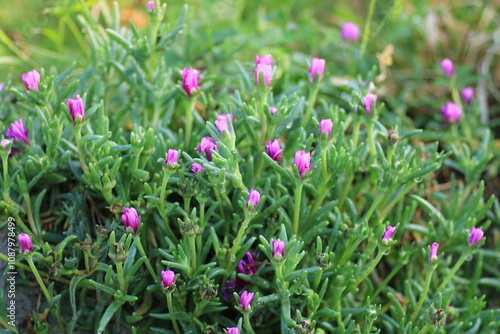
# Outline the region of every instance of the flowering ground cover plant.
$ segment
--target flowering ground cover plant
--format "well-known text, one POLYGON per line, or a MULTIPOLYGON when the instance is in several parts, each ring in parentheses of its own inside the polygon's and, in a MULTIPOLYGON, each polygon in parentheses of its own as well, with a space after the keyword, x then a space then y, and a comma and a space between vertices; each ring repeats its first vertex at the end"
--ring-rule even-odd
MULTIPOLYGON (((497 333, 500 328, 499 205, 494 188, 499 162, 495 140, 495 125, 482 120, 482 107, 473 85, 479 81, 452 51, 432 63, 432 90, 441 91, 439 98, 428 93, 418 102, 434 111, 415 115, 420 105, 408 96, 412 85, 394 91, 390 71, 394 46, 388 46, 380 54, 372 28, 377 0, 372 0, 360 25, 344 18, 335 24, 334 41, 316 42, 294 26, 295 11, 324 8, 319 4, 259 7, 239 2, 224 21, 224 5, 175 6, 158 0, 144 2, 136 12, 148 19, 140 27, 136 18, 123 24, 124 12, 117 3, 73 1, 51 9, 70 27, 85 55, 62 70, 59 65, 33 68, 4 77, 0 92, 2 178, 1 224, 7 250, 0 255, 6 277, 6 292, 0 291, 0 324, 9 332, 72 333, 497 333), (262 8, 268 8, 268 18, 284 15, 282 35, 290 34, 299 46, 266 38, 262 8), (16 313, 16 290, 28 284, 38 305, 26 314, 16 313), (245 27, 259 27, 253 42, 245 38, 245 27), (255 8, 256 24, 243 12, 255 8)), ((396 20, 403 2, 395 0, 389 20, 396 20)), ((12 47, 2 30, 2 42, 12 47)))

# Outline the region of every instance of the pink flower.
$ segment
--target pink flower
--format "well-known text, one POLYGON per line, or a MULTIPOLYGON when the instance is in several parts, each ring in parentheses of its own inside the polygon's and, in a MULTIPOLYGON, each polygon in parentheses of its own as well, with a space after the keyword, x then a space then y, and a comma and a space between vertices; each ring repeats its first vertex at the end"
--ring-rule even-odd
POLYGON ((240 302, 239 300, 240 305, 244 311, 250 310, 249 309, 250 307, 254 297, 254 293, 250 293, 246 291, 245 291, 241 294, 240 298, 240 302))
POLYGON ((178 161, 179 151, 174 149, 169 149, 166 158, 165 163, 167 168, 170 167, 175 167, 178 165, 178 161))
POLYGON ((205 171, 205 169, 202 165, 197 163, 193 163, 191 168, 192 172, 196 175, 201 171, 205 171))
POLYGON ((446 122, 451 123, 457 123, 461 116, 462 112, 461 108, 452 102, 449 102, 445 105, 441 106, 441 112, 443 117, 446 122))
POLYGON ((323 133, 325 133, 327 138, 330 136, 332 130, 333 122, 330 120, 332 119, 322 119, 319 126, 319 132, 321 137, 322 132, 323 133))
POLYGON ((269 141, 266 145, 266 152, 274 161, 279 162, 282 154, 282 150, 278 139, 274 139, 274 141, 269 141))
POLYGON ((445 58, 447 59, 443 59, 440 64, 445 74, 449 77, 451 77, 453 73, 454 67, 453 62, 449 59, 445 58))
POLYGON ((276 114, 277 110, 277 108, 275 107, 269 107, 269 113, 272 115, 276 114))
POLYGON ((256 62, 255 60, 256 65, 261 64, 263 64, 273 66, 273 61, 272 56, 271 54, 267 54, 265 55, 259 56, 258 54, 256 57, 256 62))
POLYGON ((310 82, 312 83, 316 77, 317 73, 319 76, 318 80, 321 80, 323 76, 325 67, 325 60, 323 59, 317 58, 313 58, 312 62, 311 63, 309 71, 310 75, 310 82))
POLYGON ((305 175, 306 172, 311 170, 310 167, 311 152, 299 151, 295 152, 295 165, 297 166, 301 179, 303 179, 305 175))
POLYGON ((25 144, 29 146, 30 142, 28 136, 28 131, 24 126, 23 121, 24 120, 20 119, 18 120, 13 122, 10 126, 5 133, 5 136, 9 137, 14 139, 15 144, 16 140, 20 140, 24 142, 25 144))
POLYGON ((360 35, 360 31, 359 27, 355 24, 351 22, 348 22, 341 26, 341 35, 344 40, 347 41, 357 42, 359 39, 360 35))
POLYGON ((11 142, 11 141, 7 139, 2 139, 0 142, 1 147, 2 145, 3 150, 6 150, 9 144, 10 146, 11 142))
POLYGON ((484 232, 479 228, 474 227, 470 230, 469 241, 469 247, 471 247, 484 237, 484 232))
POLYGON ((468 87, 461 89, 461 95, 463 100, 465 104, 469 105, 471 101, 474 96, 474 91, 472 87, 468 87))
POLYGON ((431 262, 439 257, 437 257, 437 253, 439 246, 439 244, 437 243, 433 243, 430 247, 430 262, 433 263, 431 262))
POLYGON ((261 85, 260 84, 260 73, 262 72, 264 76, 266 87, 269 87, 271 83, 272 77, 272 66, 270 65, 260 63, 256 66, 255 71, 255 75, 257 86, 261 85))
POLYGON ((137 212, 135 208, 131 207, 124 207, 124 212, 122 215, 122 221, 124 225, 125 230, 128 231, 133 232, 131 233, 136 234, 140 223, 139 217, 137 212))
POLYGON ((77 97, 72 99, 68 99, 67 102, 70 114, 72 118, 75 126, 79 117, 81 120, 82 125, 85 117, 84 106, 83 100, 80 97, 80 95, 77 95, 77 97))
POLYGON ((32 71, 26 73, 22 75, 22 80, 27 90, 31 89, 37 91, 39 90, 38 85, 38 84, 40 80, 40 75, 36 70, 32 70, 32 71))
POLYGON ((276 239, 272 241, 272 254, 273 258, 280 257, 278 258, 282 258, 284 256, 285 248, 285 244, 282 240, 276 239))
POLYGON ((147 6, 149 11, 153 11, 155 8, 155 2, 153 1, 148 1, 147 6))
POLYGON ((396 231, 396 227, 390 226, 391 225, 387 226, 383 236, 382 241, 390 241, 392 240, 392 236, 395 231, 396 231))
POLYGON ((21 253, 24 253, 26 251, 32 252, 31 251, 33 247, 31 239, 29 235, 25 233, 22 233, 18 235, 18 242, 20 247, 21 253))
POLYGON ((364 102, 364 106, 366 111, 367 116, 369 116, 371 112, 371 108, 373 104, 374 105, 377 100, 378 96, 374 94, 370 93, 367 94, 367 95, 363 97, 364 102))
POLYGON ((225 330, 227 330, 227 334, 240 334, 240 332, 238 328, 236 327, 229 327, 225 330))
POLYGON ((163 288, 167 287, 171 287, 174 284, 175 280, 175 275, 174 271, 171 270, 161 271, 161 276, 162 284, 163 288))
POLYGON ((258 204, 260 200, 260 194, 257 190, 253 189, 251 189, 249 193, 248 204, 248 205, 252 210, 253 211, 256 207, 258 204))
POLYGON ((183 77, 182 82, 182 87, 189 97, 191 97, 193 92, 198 90, 198 81, 199 83, 198 71, 194 69, 192 67, 188 69, 185 68, 182 70, 180 72, 183 77))
POLYGON ((232 123, 234 118, 232 114, 220 114, 219 116, 218 114, 218 119, 214 122, 221 135, 223 134, 223 131, 227 131, 229 134, 229 130, 227 118, 229 116, 232 123))
POLYGON ((200 152, 200 154, 203 150, 205 152, 207 159, 207 160, 212 161, 212 154, 211 150, 217 151, 218 149, 216 144, 214 140, 210 137, 203 137, 199 146, 197 146, 194 148, 200 152))
POLYGON ((241 273, 247 275, 252 275, 256 273, 257 269, 254 263, 255 263, 254 259, 251 253, 250 252, 246 252, 247 261, 241 259, 236 269, 237 273, 241 273))

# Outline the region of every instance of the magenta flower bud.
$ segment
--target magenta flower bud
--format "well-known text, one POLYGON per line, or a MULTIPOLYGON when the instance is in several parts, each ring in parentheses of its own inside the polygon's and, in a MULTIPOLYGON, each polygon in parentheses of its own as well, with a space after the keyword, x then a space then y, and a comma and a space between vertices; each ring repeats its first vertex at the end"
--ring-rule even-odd
POLYGON ((469 241, 469 247, 471 247, 484 237, 484 232, 479 228, 474 227, 470 230, 469 241))
POLYGON ((430 262, 433 263, 431 262, 439 257, 437 257, 437 253, 439 246, 439 244, 437 243, 433 243, 430 247, 430 262))
POLYGON ((188 69, 185 68, 182 70, 180 72, 183 77, 182 80, 182 87, 189 97, 191 97, 193 92, 198 90, 198 81, 199 83, 198 71, 194 69, 192 67, 188 69))
POLYGON ((5 133, 5 136, 9 137, 14 139, 14 143, 18 140, 19 140, 23 141, 26 145, 30 146, 30 142, 28 136, 28 131, 24 126, 23 121, 24 120, 20 119, 18 120, 13 122, 10 126, 5 133))
POLYGON ((285 244, 282 240, 276 239, 272 241, 272 254, 273 258, 275 258, 279 256, 279 258, 282 258, 284 256, 285 250, 285 244))
POLYGON ((341 28, 341 37, 346 41, 357 42, 359 39, 360 35, 360 31, 359 27, 355 24, 351 22, 346 22, 348 23, 343 24, 341 28))
POLYGON ((124 207, 124 212, 122 215, 122 221, 124 225, 125 230, 134 233, 132 234, 136 234, 140 223, 139 217, 137 212, 135 208, 131 207, 124 207))
POLYGON ((167 154, 166 157, 165 163, 167 168, 171 167, 172 168, 176 167, 178 165, 178 161, 179 151, 174 149, 169 149, 167 154))
POLYGON ((174 271, 171 270, 161 271, 161 277, 163 288, 167 287, 171 287, 174 284, 175 280, 175 275, 174 271))
POLYGON ((363 97, 364 102, 364 106, 366 111, 367 116, 369 116, 371 112, 372 105, 374 105, 378 98, 378 96, 374 94, 370 93, 367 94, 367 95, 363 97))
POLYGON ((236 269, 237 273, 242 273, 246 275, 252 275, 256 273, 257 269, 254 263, 255 263, 254 259, 251 253, 250 252, 246 252, 247 261, 241 259, 236 269))
POLYGON ((232 123, 234 119, 234 118, 232 114, 220 114, 219 116, 218 114, 218 119, 214 122, 221 135, 222 135, 224 131, 227 131, 229 134, 229 129, 227 119, 227 117, 228 115, 232 123))
POLYGON ((462 113, 462 109, 458 106, 452 102, 449 102, 445 105, 441 106, 441 112, 443 117, 446 122, 451 123, 457 123, 460 118, 462 113))
POLYGON ((250 310, 249 309, 250 307, 254 297, 254 293, 249 293, 248 291, 244 291, 241 295, 240 298, 240 302, 239 300, 240 305, 244 311, 250 310))
POLYGON ((274 161, 279 162, 282 154, 282 149, 280 146, 279 140, 278 139, 274 139, 274 141, 269 141, 266 145, 266 152, 274 161))
POLYGON ((265 55, 259 56, 258 54, 256 57, 256 62, 255 60, 256 65, 261 64, 263 64, 273 66, 273 61, 272 56, 271 54, 267 54, 265 55))
POLYGON ((310 77, 310 82, 312 83, 316 77, 317 73, 319 76, 318 80, 322 80, 323 74, 324 74, 325 64, 325 60, 323 59, 317 58, 313 58, 312 62, 311 63, 309 71, 310 77))
POLYGON ((249 207, 251 207, 252 211, 255 209, 258 204, 260 200, 260 194, 257 190, 253 189, 251 189, 249 193, 248 204, 249 207))
POLYGON ((263 64, 258 64, 255 69, 255 75, 257 86, 261 85, 260 84, 260 75, 261 71, 264 75, 264 78, 266 86, 267 87, 269 87, 271 83, 272 77, 272 67, 271 65, 263 64))
POLYGON ((205 169, 202 165, 197 163, 193 163, 191 168, 192 172, 196 175, 201 171, 205 171, 205 169))
POLYGON ((330 120, 332 119, 322 119, 319 126, 319 132, 321 137, 322 132, 323 133, 325 133, 327 138, 330 136, 332 130, 333 122, 330 120))
POLYGON ((277 110, 277 108, 275 107, 269 107, 269 113, 272 115, 276 114, 277 110))
POLYGON ((77 122, 78 117, 79 118, 80 118, 83 125, 84 117, 85 119, 84 105, 83 101, 80 97, 80 95, 77 95, 77 97, 72 99, 68 99, 67 102, 70 114, 73 120, 75 126, 77 122))
POLYGON ((449 59, 445 58, 447 59, 443 59, 440 64, 445 74, 449 77, 451 77, 453 73, 454 67, 453 62, 449 59))
POLYGON ((22 80, 27 90, 32 90, 39 91, 38 84, 40 80, 40 75, 35 69, 31 71, 23 74, 22 76, 22 80))
POLYGON ((386 241, 388 242, 392 240, 392 236, 395 231, 396 231, 396 227, 390 226, 391 225, 387 226, 383 236, 382 241, 386 241))
POLYGON ((203 137, 199 146, 197 146, 194 148, 200 152, 200 154, 203 150, 205 152, 207 159, 207 160, 212 161, 212 154, 211 150, 217 151, 218 149, 216 144, 214 140, 210 137, 203 137))
POLYGON ((2 139, 0 143, 1 147, 2 145, 3 150, 6 150, 9 144, 10 146, 11 142, 11 141, 7 139, 2 139))
POLYGON ((147 6, 149 11, 153 11, 155 8, 155 2, 153 1, 148 1, 147 6))
POLYGON ((461 89, 461 96, 465 104, 469 105, 474 96, 474 91, 472 87, 468 87, 461 89))
POLYGON ((240 334, 240 332, 238 328, 236 327, 228 327, 227 330, 227 334, 240 334))
POLYGON ((2 91, 4 87, 4 83, 1 83, 0 81, 0 91, 2 91))
POLYGON ((310 166, 311 153, 309 152, 301 151, 297 151, 295 154, 295 165, 296 165, 300 175, 301 179, 303 179, 307 171, 311 171, 310 166))
POLYGON ((18 235, 18 242, 20 247, 21 253, 24 253, 26 251, 32 252, 31 251, 33 247, 31 239, 29 235, 25 233, 22 233, 18 235))

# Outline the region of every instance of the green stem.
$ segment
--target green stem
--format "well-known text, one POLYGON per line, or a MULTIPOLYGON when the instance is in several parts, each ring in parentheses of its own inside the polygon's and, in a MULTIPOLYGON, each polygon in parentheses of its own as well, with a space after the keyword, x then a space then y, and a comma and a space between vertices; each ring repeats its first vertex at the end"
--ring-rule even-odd
POLYGON ((190 104, 189 102, 186 114, 186 120, 184 138, 184 151, 188 151, 191 149, 190 144, 191 136, 193 121, 193 117, 194 109, 193 111, 194 105, 194 98, 190 98, 190 104))
POLYGON ((420 298, 415 309, 410 318, 411 321, 414 321, 418 315, 423 304, 426 298, 430 285, 432 277, 432 275, 436 267, 432 265, 430 270, 427 275, 423 290, 422 291, 420 298))
POLYGON ((447 275, 447 276, 438 287, 435 292, 436 294, 442 291, 453 277, 463 264, 465 261, 467 257, 469 252, 468 251, 466 252, 461 254, 461 256, 459 259, 447 275))
POLYGON ((177 244, 178 240, 168 223, 168 218, 165 214, 165 204, 166 192, 167 184, 169 179, 172 174, 172 171, 165 167, 163 168, 164 174, 160 191, 160 205, 159 212, 160 210, 160 215, 162 218, 166 229, 172 240, 177 244))
POLYGON ((74 134, 79 156, 79 158, 83 172, 86 173, 89 171, 87 164, 85 162, 84 153, 81 146, 81 133, 82 125, 78 122, 81 122, 77 120, 78 124, 74 126, 73 130, 74 134))
POLYGON ((248 334, 255 334, 255 333, 251 325, 249 317, 249 313, 244 313, 244 321, 246 329, 248 334))
POLYGON ((299 222, 300 216, 301 202, 303 183, 299 182, 296 188, 294 193, 295 201, 294 206, 295 204, 294 212, 293 229, 293 233, 297 236, 298 236, 299 230, 299 222))
POLYGON ((374 12, 374 10, 377 0, 370 0, 369 8, 368 13, 367 19, 366 19, 364 28, 363 32, 362 41, 360 49, 360 58, 363 59, 365 54, 368 41, 369 37, 370 27, 374 12))
POLYGON ((246 215, 246 216, 238 232, 236 239, 234 240, 232 248, 230 250, 229 259, 227 267, 227 272, 230 273, 232 272, 232 265, 236 263, 236 259, 235 256, 239 247, 242 238, 252 218, 250 215, 246 215))
POLYGON ((122 262, 118 261, 115 262, 116 267, 120 290, 126 295, 127 294, 123 271, 123 266, 122 262))
POLYGON ((372 159, 376 159, 375 139, 377 139, 374 136, 374 120, 370 118, 368 118, 367 121, 368 121, 367 128, 367 134, 369 143, 370 157, 372 159))
POLYGON ((399 271, 403 266, 403 264, 399 263, 398 262, 397 266, 392 269, 392 270, 385 278, 382 282, 377 288, 375 292, 371 295, 371 299, 374 300, 375 300, 375 298, 390 281, 399 271))
MULTIPOLYGON (((31 255, 28 255, 26 258, 31 270, 34 275, 48 302, 50 304, 52 298, 47 289, 45 284, 42 279, 36 267, 33 262, 31 255)), ((58 323, 58 325, 63 334, 65 333, 65 330, 64 325, 60 316, 59 312, 54 312, 55 315, 58 323)))
POLYGON ((169 291, 167 293, 167 301, 169 313, 171 317, 172 323, 174 327, 176 334, 180 334, 181 333, 178 326, 176 321, 175 314, 172 302, 172 293, 173 292, 169 291))
POLYGON ((158 281, 158 277, 151 264, 146 254, 141 242, 140 237, 139 235, 134 235, 134 241, 139 252, 142 257, 145 257, 145 264, 150 274, 156 282, 157 279, 158 281))
POLYGON ((87 273, 90 273, 89 257, 89 253, 88 250, 84 250, 83 252, 84 256, 85 269, 87 273))
POLYGON ((305 114, 304 115, 302 123, 302 127, 305 127, 309 121, 312 115, 312 114, 319 90, 320 88, 321 80, 317 80, 313 90, 312 91, 310 95, 308 103, 305 114))
POLYGON ((403 197, 414 187, 415 183, 414 181, 408 183, 400 193, 396 196, 387 204, 386 205, 383 201, 382 204, 384 204, 384 209, 380 212, 379 219, 381 221, 383 221, 387 215, 392 209, 393 206, 400 201, 401 198, 403 197))
POLYGON ((385 253, 385 250, 381 250, 380 247, 386 247, 384 246, 379 246, 379 250, 377 255, 373 261, 371 261, 370 265, 363 273, 358 279, 355 283, 354 286, 358 286, 374 269, 378 264, 382 258, 385 253))
POLYGON ((10 180, 8 172, 8 154, 2 154, 3 172, 3 197, 5 201, 9 201, 10 199, 10 180))
POLYGON ((260 92, 260 96, 259 101, 257 107, 257 113, 261 115, 261 119, 262 123, 261 124, 262 128, 261 137, 261 142, 264 146, 265 145, 267 138, 267 123, 268 111, 264 110, 264 107, 267 102, 267 88, 262 88, 260 92))
POLYGON ((345 327, 343 323, 341 311, 341 298, 338 298, 336 304, 336 310, 338 314, 337 317, 338 326, 340 329, 339 333, 345 333, 345 327))
POLYGON ((192 275, 194 275, 196 271, 197 267, 196 247, 195 241, 196 243, 196 238, 193 236, 189 236, 188 239, 190 251, 191 263, 192 275))
POLYGON ((359 135, 361 120, 359 116, 358 114, 354 115, 353 126, 353 130, 351 139, 353 143, 353 145, 352 149, 354 150, 357 148, 359 135))
POLYGON ((33 233, 37 236, 39 236, 40 235, 39 230, 37 227, 33 218, 33 214, 32 211, 30 198, 29 193, 24 193, 23 195, 25 202, 27 215, 28 217, 28 221, 33 233))

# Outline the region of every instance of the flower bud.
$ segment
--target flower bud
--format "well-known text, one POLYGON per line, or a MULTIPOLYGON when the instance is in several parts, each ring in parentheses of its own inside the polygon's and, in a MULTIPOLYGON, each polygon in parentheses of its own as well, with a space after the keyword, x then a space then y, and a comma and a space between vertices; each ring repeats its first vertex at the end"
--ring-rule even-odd
POLYGON ((341 37, 346 41, 357 42, 359 39, 360 35, 360 31, 359 27, 355 24, 351 22, 346 22, 348 23, 343 24, 341 28, 341 37))
POLYGON ((154 11, 155 7, 155 2, 153 1, 148 1, 147 6, 149 11, 154 11))
POLYGON ((122 215, 122 220, 126 231, 133 232, 131 233, 136 234, 140 222, 138 214, 135 208, 131 207, 130 208, 126 207, 124 207, 124 212, 122 215))
POLYGON ((443 117, 446 122, 451 123, 456 123, 458 122, 460 118, 462 113, 462 109, 454 103, 453 102, 449 102, 445 105, 441 106, 441 112, 443 117))
POLYGON ((194 69, 192 67, 188 69, 185 68, 179 72, 182 74, 182 87, 189 97, 191 97, 193 92, 198 90, 198 81, 199 83, 198 71, 194 69))
POLYGON ((264 78, 266 86, 267 87, 269 87, 271 83, 272 77, 272 66, 270 65, 260 63, 256 66, 255 71, 255 75, 257 86, 261 85, 260 84, 260 75, 261 71, 264 75, 264 78))
POLYGON ((467 87, 462 89, 461 90, 461 96, 463 100, 466 105, 469 105, 474 96, 474 91, 472 87, 467 87))
POLYGON ((31 251, 33 247, 31 239, 29 235, 25 233, 22 233, 18 235, 18 240, 21 252, 22 253, 24 253, 26 251, 32 252, 31 251))
POLYGON ((263 56, 256 55, 256 62, 255 60, 256 65, 261 64, 263 64, 273 66, 273 61, 272 56, 271 54, 267 54, 265 55, 261 55, 263 56))
POLYGON ((23 74, 22 76, 22 80, 27 90, 32 90, 39 91, 38 84, 40 80, 40 75, 35 69, 31 71, 23 74))
POLYGON ((178 161, 179 151, 174 149, 169 149, 167 154, 166 157, 165 163, 167 168, 174 168, 178 165, 178 161))
POLYGON ((382 239, 383 243, 384 241, 388 242, 392 240, 392 236, 395 231, 396 231, 396 227, 390 226, 391 225, 387 226, 382 239))
POLYGON ((276 114, 277 110, 277 108, 275 107, 269 107, 269 113, 272 115, 276 114))
POLYGON ((316 77, 317 73, 319 76, 318 80, 321 80, 323 76, 325 67, 325 60, 323 59, 317 58, 313 58, 313 59, 311 63, 309 71, 310 77, 310 82, 312 83, 316 77))
POLYGON ((469 239, 469 247, 471 247, 484 237, 484 232, 479 228, 474 227, 470 230, 469 239))
POLYGON ((202 150, 205 154, 207 158, 207 160, 212 161, 212 154, 211 150, 217 151, 218 149, 216 144, 214 140, 210 137, 202 137, 200 145, 195 147, 195 150, 198 150, 201 154, 202 150))
POLYGON ((280 146, 279 140, 278 139, 274 139, 274 141, 269 141, 266 145, 266 152, 274 161, 279 162, 282 154, 282 149, 280 146))
POLYGON ((364 106, 366 111, 367 116, 369 116, 371 112, 371 108, 373 104, 374 105, 377 100, 378 96, 374 94, 370 93, 367 94, 367 95, 363 97, 364 102, 364 106))
POLYGON ((447 76, 450 77, 452 76, 454 68, 453 62, 449 59, 443 59, 440 64, 442 69, 447 76))
POLYGON ((439 246, 439 244, 437 243, 433 243, 430 247, 430 262, 433 263, 431 262, 439 257, 437 257, 437 253, 439 246))
POLYGON ((193 163, 191 168, 192 172, 196 175, 201 171, 205 171, 205 169, 202 165, 197 163, 193 163))
POLYGON ((11 144, 11 141, 7 139, 2 139, 0 142, 1 147, 2 145, 3 150, 6 150, 9 145, 11 144))
POLYGON ((240 332, 238 328, 236 327, 229 327, 225 330, 227 330, 227 334, 240 334, 240 332))
POLYGON ((307 171, 311 171, 310 166, 311 153, 309 152, 301 151, 297 151, 295 154, 295 165, 296 165, 300 175, 301 179, 303 179, 307 171))
POLYGON ((253 211, 256 207, 258 204, 260 200, 260 194, 257 190, 253 189, 251 189, 249 193, 248 204, 248 208, 249 206, 252 210, 253 211))
POLYGON ((223 132, 226 131, 229 133, 229 128, 227 119, 228 115, 232 123, 234 119, 234 118, 232 114, 220 114, 219 116, 218 114, 218 119, 214 122, 221 135, 223 135, 223 132))
POLYGON ((285 244, 282 240, 276 239, 272 241, 272 254, 273 258, 275 258, 279 256, 279 258, 282 258, 284 256, 285 248, 285 244))
POLYGON ((250 308, 254 297, 254 293, 249 293, 248 291, 244 291, 241 295, 240 297, 240 301, 239 302, 241 307, 244 311, 248 311, 250 308))
POLYGON ((170 287, 174 284, 175 280, 175 273, 171 270, 161 271, 162 288, 169 287, 170 287))
POLYGON ((330 120, 332 119, 322 119, 319 126, 320 137, 322 133, 325 133, 327 138, 329 138, 330 135, 332 130, 333 122, 330 120))
POLYGON ((28 136, 28 131, 24 126, 23 121, 24 120, 20 119, 18 120, 13 122, 10 126, 5 133, 5 136, 9 137, 14 139, 14 143, 18 140, 25 142, 25 144, 29 146, 30 142, 28 136))
POLYGON ((80 97, 80 95, 77 95, 77 97, 73 99, 68 99, 67 102, 70 114, 72 118, 75 126, 79 117, 81 120, 82 125, 85 117, 84 106, 83 100, 80 97))

